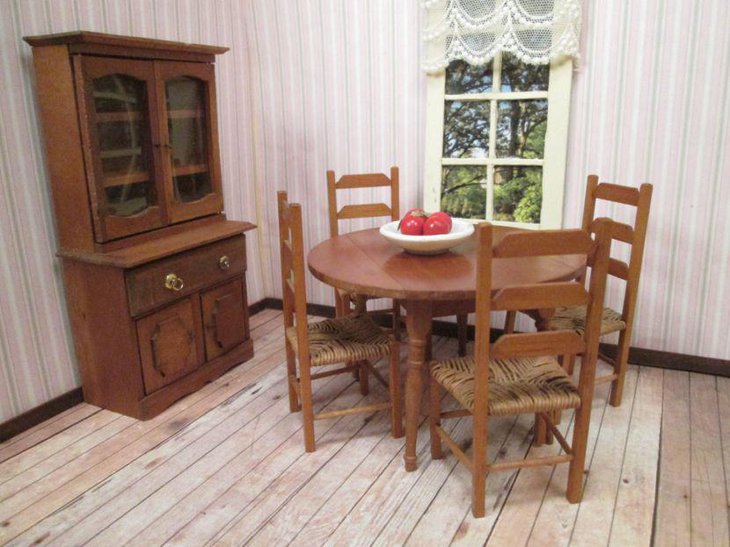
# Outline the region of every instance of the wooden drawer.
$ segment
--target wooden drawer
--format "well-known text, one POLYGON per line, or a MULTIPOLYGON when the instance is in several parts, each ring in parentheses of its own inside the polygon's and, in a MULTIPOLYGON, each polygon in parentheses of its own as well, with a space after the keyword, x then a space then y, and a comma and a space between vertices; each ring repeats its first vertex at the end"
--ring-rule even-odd
POLYGON ((246 269, 245 237, 240 235, 210 244, 147 264, 127 271, 125 275, 131 316, 136 316, 223 280, 242 274, 246 269), (171 274, 176 277, 168 278, 171 274))

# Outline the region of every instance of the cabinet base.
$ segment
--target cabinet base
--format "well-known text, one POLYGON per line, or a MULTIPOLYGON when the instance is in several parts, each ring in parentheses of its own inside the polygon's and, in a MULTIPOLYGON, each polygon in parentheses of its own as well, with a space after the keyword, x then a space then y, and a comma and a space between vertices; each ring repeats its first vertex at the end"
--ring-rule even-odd
MULTIPOLYGON (((216 359, 205 364, 200 368, 173 383, 158 390, 142 398, 133 408, 116 409, 107 404, 105 408, 142 420, 147 420, 154 417, 180 399, 198 390, 206 384, 216 379, 232 368, 252 358, 254 353, 252 340, 249 339, 230 351, 216 359)), ((88 403, 97 404, 92 400, 85 398, 88 403)))

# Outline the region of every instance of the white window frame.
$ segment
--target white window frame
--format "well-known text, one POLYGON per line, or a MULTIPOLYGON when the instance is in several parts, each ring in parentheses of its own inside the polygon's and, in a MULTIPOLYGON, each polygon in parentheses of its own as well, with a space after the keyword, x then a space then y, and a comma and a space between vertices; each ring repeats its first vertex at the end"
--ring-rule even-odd
POLYGON ((425 166, 424 209, 428 211, 440 211, 442 167, 457 165, 490 166, 508 165, 513 166, 542 166, 542 199, 540 224, 524 223, 492 220, 494 187, 493 182, 494 169, 487 169, 487 190, 486 219, 495 224, 532 228, 553 229, 562 227, 565 174, 573 66, 571 58, 563 58, 553 61, 550 66, 548 91, 501 92, 501 55, 497 55, 493 62, 492 92, 455 95, 445 95, 445 69, 427 76, 427 105, 425 166), (495 149, 498 109, 498 100, 510 100, 529 99, 548 99, 548 115, 543 159, 497 158, 495 149), (489 158, 443 158, 444 111, 447 100, 490 101, 489 158))

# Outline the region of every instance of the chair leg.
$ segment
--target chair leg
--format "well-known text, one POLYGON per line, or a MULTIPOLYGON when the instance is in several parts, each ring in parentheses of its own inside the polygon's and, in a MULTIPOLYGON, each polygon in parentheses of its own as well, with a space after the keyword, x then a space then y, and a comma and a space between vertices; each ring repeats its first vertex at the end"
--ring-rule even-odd
POLYGON ((516 311, 507 311, 506 316, 504 328, 504 334, 510 334, 514 333, 515 324, 516 320, 516 311))
POLYGON ((479 412, 476 408, 473 419, 472 474, 472 513, 475 518, 485 517, 486 473, 486 464, 488 435, 487 418, 486 413, 479 412))
POLYGON ((431 455, 432 459, 442 459, 443 455, 442 442, 441 437, 436 430, 436 426, 440 426, 441 404, 440 384, 430 376, 429 389, 429 397, 430 401, 429 420, 431 455))
MULTIPOLYGON (((351 300, 348 295, 343 295, 335 288, 335 318, 343 317, 349 314, 351 310, 351 300)), ((359 380, 359 369, 355 369, 352 373, 353 377, 356 381, 359 380)), ((347 365, 353 364, 348 362, 347 365)))
POLYGON ((312 397, 312 387, 311 374, 308 365, 302 367, 300 382, 302 411, 305 447, 306 452, 315 452, 314 417, 312 397))
POLYGON ((288 385, 288 391, 290 412, 296 412, 300 410, 300 404, 296 390, 293 384, 297 379, 296 372, 296 357, 293 349, 287 339, 285 343, 287 365, 288 385))
POLYGON ((360 389, 360 393, 364 396, 369 395, 369 373, 366 361, 360 361, 359 366, 357 370, 360 389))
POLYGON ((349 307, 348 297, 343 297, 337 289, 335 289, 335 317, 341 317, 347 315, 349 307))
POLYGON ((544 445, 547 441, 547 429, 546 425, 544 421, 540 415, 536 413, 535 415, 534 432, 534 437, 533 442, 534 446, 540 446, 544 445))
MULTIPOLYGON (((552 445, 554 441, 554 435, 552 429, 545 424, 545 444, 552 445)), ((556 423, 556 419, 560 420, 560 411, 547 412, 549 418, 553 425, 556 423)))
POLYGON ((392 316, 393 320, 392 328, 393 330, 393 335, 396 341, 401 341, 401 325, 400 302, 396 300, 393 300, 392 316))
POLYGON ((462 357, 466 356, 466 352, 468 327, 468 314, 462 313, 457 315, 457 325, 458 347, 458 355, 462 357))
POLYGON ((391 408, 391 433, 394 438, 399 438, 403 436, 403 426, 401 396, 400 361, 400 344, 396 339, 390 342, 390 368, 389 389, 391 408))
POLYGON ((573 459, 570 461, 567 491, 566 497, 570 503, 576 503, 580 502, 582 498, 585 461, 590 415, 592 403, 592 397, 589 397, 587 401, 583 401, 582 405, 575 412, 575 417, 574 428, 571 446, 573 453, 573 459))
POLYGON ((630 333, 625 329, 620 333, 619 340, 617 349, 617 353, 614 360, 614 372, 617 378, 612 382, 609 402, 613 407, 620 406, 622 399, 623 386, 628 364, 628 357, 630 341, 630 333))

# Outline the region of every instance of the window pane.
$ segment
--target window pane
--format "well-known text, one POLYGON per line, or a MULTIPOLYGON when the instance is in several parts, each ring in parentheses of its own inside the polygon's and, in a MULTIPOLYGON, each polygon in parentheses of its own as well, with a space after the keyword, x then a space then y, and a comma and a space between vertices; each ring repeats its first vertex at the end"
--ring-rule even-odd
POLYGON ((502 59, 502 70, 501 89, 503 92, 534 91, 547 91, 549 82, 549 73, 550 69, 549 65, 531 65, 523 62, 513 55, 508 53, 504 53, 502 59))
POLYGON ((487 65, 479 66, 470 66, 465 61, 457 60, 450 63, 446 70, 445 94, 459 94, 488 92, 492 90, 492 83, 493 75, 491 61, 487 65))
POLYGON ((534 167, 502 166, 495 169, 494 186, 494 207, 493 216, 494 220, 523 222, 528 223, 539 223, 542 200, 542 168, 534 167))
POLYGON ((480 158, 487 157, 489 152, 488 144, 489 136, 489 101, 446 101, 444 112, 444 126, 443 157, 454 158, 460 157, 469 158, 480 158))
POLYGON ((545 135, 547 126, 548 104, 547 100, 522 100, 518 101, 499 101, 498 106, 498 118, 496 152, 497 158, 510 157, 534 159, 543 158, 544 154, 545 135))
POLYGON ((442 169, 441 203, 441 210, 455 217, 466 218, 484 219, 486 210, 486 186, 487 180, 486 167, 478 166, 449 166, 442 169))

